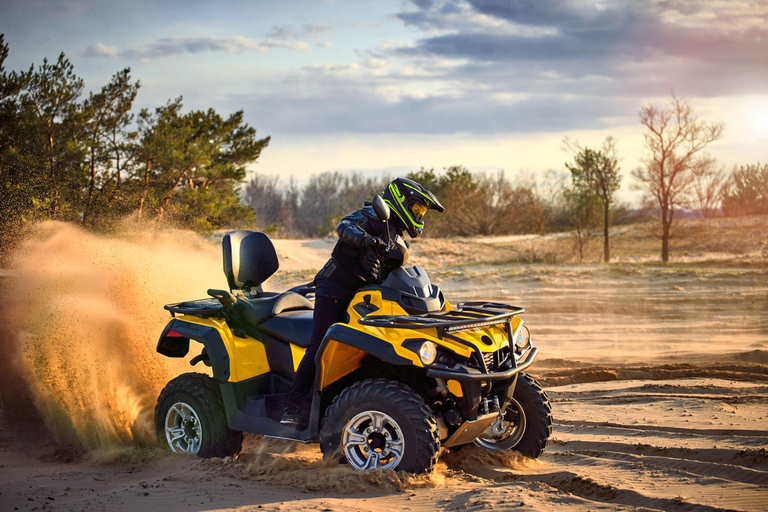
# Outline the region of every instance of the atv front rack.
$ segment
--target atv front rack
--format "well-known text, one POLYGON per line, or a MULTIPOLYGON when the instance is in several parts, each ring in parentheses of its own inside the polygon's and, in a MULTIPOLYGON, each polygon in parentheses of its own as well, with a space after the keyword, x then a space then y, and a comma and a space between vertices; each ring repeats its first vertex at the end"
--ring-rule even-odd
MULTIPOLYGON (((515 316, 524 312, 524 308, 501 303, 477 301, 478 302, 460 302, 455 309, 449 311, 416 315, 369 315, 358 320, 360 324, 374 327, 410 329, 415 330, 437 328, 438 339, 447 335, 453 338, 449 333, 494 325, 506 324, 508 331, 511 331, 510 319, 515 316)), ((509 334, 511 340, 511 332, 509 334)))
MULTIPOLYGON (((424 329, 436 329, 438 339, 446 338, 463 345, 475 352, 482 373, 480 377, 470 376, 471 379, 488 377, 490 373, 480 348, 453 333, 460 331, 495 325, 504 324, 509 341, 511 346, 513 335, 511 324, 511 318, 524 312, 524 308, 501 303, 487 302, 463 302, 458 304, 454 310, 416 315, 371 315, 360 318, 358 322, 364 325, 383 328, 393 328, 419 330, 424 329)), ((494 378, 505 379, 518 372, 530 365, 533 359, 525 365, 507 372, 493 373, 494 378)), ((443 367, 429 365, 429 371, 448 370, 443 367)), ((451 369, 450 374, 455 375, 455 371, 451 369)))

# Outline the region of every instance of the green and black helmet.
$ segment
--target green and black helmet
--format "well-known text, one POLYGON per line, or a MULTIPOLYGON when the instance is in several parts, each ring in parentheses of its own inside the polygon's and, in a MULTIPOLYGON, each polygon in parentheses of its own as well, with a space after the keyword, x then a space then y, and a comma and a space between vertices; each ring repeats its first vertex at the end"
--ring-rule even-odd
POLYGON ((393 217, 400 228, 408 232, 411 238, 415 238, 420 235, 424 227, 423 218, 428 209, 433 209, 443 213, 445 209, 433 193, 415 181, 405 178, 397 178, 389 184, 381 196, 394 213, 393 217))

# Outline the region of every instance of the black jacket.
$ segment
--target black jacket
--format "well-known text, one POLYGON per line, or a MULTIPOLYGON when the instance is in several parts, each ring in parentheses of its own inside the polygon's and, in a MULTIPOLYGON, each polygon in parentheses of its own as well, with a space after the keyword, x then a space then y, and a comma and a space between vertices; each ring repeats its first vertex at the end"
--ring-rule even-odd
MULTIPOLYGON (((362 208, 344 217, 337 226, 337 231, 339 239, 333 250, 331 259, 315 278, 319 288, 327 288, 329 284, 333 284, 332 288, 338 287, 351 291, 356 290, 369 282, 359 260, 367 253, 363 242, 366 236, 376 236, 387 242, 386 224, 378 218, 371 206, 367 205, 362 208), (324 280, 330 283, 320 283, 324 280)), ((402 231, 396 227, 394 222, 389 222, 390 237, 394 240, 397 235, 402 236, 402 231)))

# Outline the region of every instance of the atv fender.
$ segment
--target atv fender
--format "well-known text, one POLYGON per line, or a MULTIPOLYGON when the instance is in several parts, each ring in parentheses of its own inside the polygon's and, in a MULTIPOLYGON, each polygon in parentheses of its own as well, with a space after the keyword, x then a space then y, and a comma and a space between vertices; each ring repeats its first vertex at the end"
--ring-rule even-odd
POLYGON ((319 370, 318 391, 322 389, 359 368, 362 360, 367 355, 371 355, 386 363, 399 366, 419 367, 423 366, 417 354, 407 349, 361 331, 344 324, 334 324, 328 330, 319 348, 316 363, 319 370))
POLYGON ((194 340, 204 345, 212 366, 214 378, 224 383, 230 378, 230 366, 229 355, 218 331, 214 327, 187 322, 174 318, 167 324, 160 337, 157 347, 157 352, 166 356, 178 358, 185 357, 189 351, 189 339, 194 340))

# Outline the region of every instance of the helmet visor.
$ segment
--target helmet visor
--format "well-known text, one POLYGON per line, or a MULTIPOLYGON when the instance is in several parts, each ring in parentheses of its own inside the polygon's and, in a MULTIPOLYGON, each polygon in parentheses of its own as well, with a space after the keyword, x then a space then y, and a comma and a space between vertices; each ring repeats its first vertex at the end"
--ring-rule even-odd
POLYGON ((424 215, 428 211, 428 207, 422 203, 417 201, 412 205, 410 209, 415 221, 420 222, 424 215))

